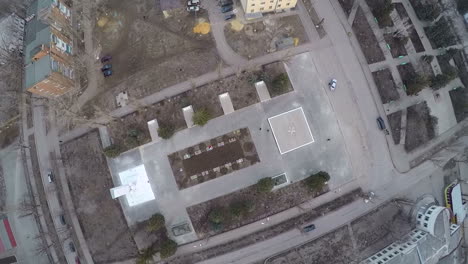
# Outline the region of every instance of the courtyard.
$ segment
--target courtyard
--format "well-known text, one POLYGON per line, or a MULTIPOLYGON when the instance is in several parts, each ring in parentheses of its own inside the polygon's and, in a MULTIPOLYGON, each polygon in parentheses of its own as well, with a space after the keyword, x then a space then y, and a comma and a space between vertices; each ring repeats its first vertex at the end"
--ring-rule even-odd
MULTIPOLYGON (((335 115, 325 93, 327 88, 314 69, 313 61, 308 53, 293 57, 285 66, 294 90, 269 100, 239 109, 227 116, 222 116, 212 119, 203 127, 197 126, 181 130, 169 139, 149 143, 125 153, 114 159, 109 159, 109 166, 116 186, 119 182, 117 175, 121 172, 144 164, 156 200, 130 207, 124 200, 120 201, 130 226, 147 219, 156 212, 164 214, 167 228, 188 224, 191 232, 173 237, 180 245, 200 238, 187 212, 187 208, 252 186, 260 179, 286 173, 290 183, 297 182, 321 170, 328 171, 331 177, 328 187, 332 189, 352 180, 351 166, 335 115), (220 163, 229 162, 217 154, 214 161, 213 154, 220 142, 229 143, 229 138, 235 138, 236 133, 243 135, 228 150, 236 155, 236 161, 248 156, 255 157, 250 165, 237 170, 231 169, 215 177, 208 175, 207 180, 191 181, 190 176, 201 174, 210 169, 220 167, 220 163), (175 167, 171 155, 175 154, 182 160, 189 153, 195 154, 196 150, 198 154, 196 162, 180 162, 175 167), (297 139, 291 140, 286 136, 291 120, 295 122, 297 139), (286 144, 283 151, 278 149, 277 141, 283 132, 282 144, 286 144), (288 117, 281 121, 278 116, 288 117), (179 174, 181 167, 185 173, 179 174)), ((295 205, 283 198, 281 207, 287 208, 295 205)), ((298 202, 304 202, 302 197, 298 202)))

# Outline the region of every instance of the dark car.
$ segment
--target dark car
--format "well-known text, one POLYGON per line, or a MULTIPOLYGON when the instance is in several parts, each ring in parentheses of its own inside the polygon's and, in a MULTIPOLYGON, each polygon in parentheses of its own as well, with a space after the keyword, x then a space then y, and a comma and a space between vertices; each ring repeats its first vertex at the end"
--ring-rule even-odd
POLYGON ((378 117, 377 119, 377 123, 380 130, 385 130, 386 128, 386 126, 384 120, 383 121, 382 117, 378 117))
POLYGON ((225 13, 229 12, 233 10, 233 6, 231 5, 227 5, 229 6, 225 6, 221 8, 221 12, 224 13, 225 13))
POLYGON ((66 225, 65 215, 64 217, 64 215, 60 215, 59 219, 60 217, 60 221, 62 225, 66 225))
POLYGON ((103 73, 104 77, 108 77, 112 75, 113 73, 111 69, 103 71, 103 73))
POLYGON ((103 63, 110 61, 112 58, 113 57, 109 55, 105 55, 107 56, 104 56, 100 59, 102 64, 103 63))
POLYGON ((224 17, 225 21, 227 21, 235 18, 237 16, 234 14, 229 14, 224 17))
POLYGON ((303 231, 305 232, 309 232, 315 230, 315 228, 316 228, 314 224, 309 224, 311 225, 308 225, 304 227, 303 226, 303 231))
POLYGON ((69 242, 69 244, 68 245, 71 252, 76 252, 75 246, 74 246, 73 242, 69 242))
POLYGON ((225 1, 222 1, 221 3, 221 7, 224 7, 229 6, 233 4, 233 2, 229 0, 225 1))
POLYGON ((101 72, 102 71, 108 70, 112 68, 112 65, 110 64, 106 64, 101 68, 101 72))

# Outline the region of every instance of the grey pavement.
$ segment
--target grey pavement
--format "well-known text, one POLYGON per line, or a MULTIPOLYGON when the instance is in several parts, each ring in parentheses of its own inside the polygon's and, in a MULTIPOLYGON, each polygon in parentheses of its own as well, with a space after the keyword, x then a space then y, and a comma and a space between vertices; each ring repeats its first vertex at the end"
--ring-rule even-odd
POLYGON ((232 49, 229 44, 228 44, 224 34, 224 28, 227 23, 224 19, 225 14, 221 13, 220 7, 217 1, 202 1, 203 8, 207 9, 211 26, 212 34, 213 35, 218 52, 223 61, 229 65, 238 67, 245 64, 247 61, 247 59, 236 53, 232 49))
POLYGON ((39 228, 34 215, 30 215, 23 217, 19 217, 25 213, 18 210, 23 199, 28 198, 35 199, 30 196, 27 184, 26 176, 23 170, 23 162, 20 151, 17 146, 17 141, 8 147, 0 150, 0 163, 3 170, 3 176, 5 181, 6 191, 6 199, 5 206, 7 215, 14 235, 17 242, 17 247, 0 255, 0 258, 11 254, 15 255, 19 263, 33 263, 42 264, 51 263, 47 255, 48 254, 36 255, 36 249, 40 244, 41 239, 39 228), (39 237, 39 239, 34 238, 39 237))

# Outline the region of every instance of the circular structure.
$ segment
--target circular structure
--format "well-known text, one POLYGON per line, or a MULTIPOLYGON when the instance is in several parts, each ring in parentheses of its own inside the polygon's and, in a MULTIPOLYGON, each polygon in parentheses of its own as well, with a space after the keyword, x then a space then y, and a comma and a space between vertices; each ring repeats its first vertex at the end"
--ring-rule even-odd
POLYGON ((445 221, 448 221, 450 217, 450 213, 448 208, 440 206, 432 205, 428 208, 424 207, 421 207, 417 215, 417 228, 421 230, 425 231, 436 237, 442 236, 445 232, 445 221))

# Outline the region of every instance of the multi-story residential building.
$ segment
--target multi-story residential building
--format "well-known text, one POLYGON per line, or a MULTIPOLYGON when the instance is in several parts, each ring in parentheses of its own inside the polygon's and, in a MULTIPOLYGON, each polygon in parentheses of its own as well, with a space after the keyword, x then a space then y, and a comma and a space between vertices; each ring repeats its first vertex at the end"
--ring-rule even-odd
POLYGON ((25 81, 27 90, 32 93, 47 97, 56 97, 66 93, 74 88, 73 50, 72 39, 71 14, 70 7, 60 0, 37 0, 28 8, 25 41, 25 81))
POLYGON ((250 14, 260 13, 275 12, 282 11, 288 9, 294 8, 297 4, 297 0, 241 0, 241 3, 243 7, 244 11, 247 16, 250 14))
POLYGON ((4 18, 0 22, 0 64, 4 64, 6 63, 5 59, 9 56, 17 56, 18 54, 23 52, 24 29, 25 23, 24 19, 21 18, 14 13, 4 18))

